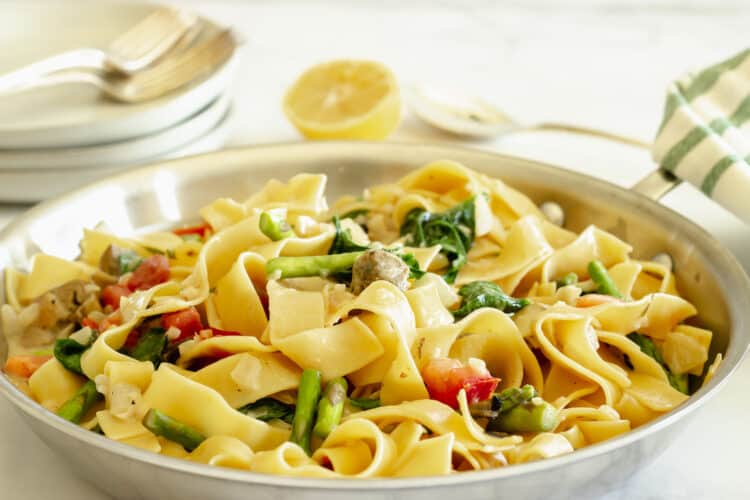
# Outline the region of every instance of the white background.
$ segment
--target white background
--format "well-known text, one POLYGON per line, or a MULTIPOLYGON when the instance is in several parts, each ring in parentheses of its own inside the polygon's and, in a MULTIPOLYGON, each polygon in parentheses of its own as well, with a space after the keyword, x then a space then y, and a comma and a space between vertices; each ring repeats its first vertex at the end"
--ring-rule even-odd
MULTIPOLYGON (((719 61, 750 45, 750 2, 698 0, 618 1, 613 0, 439 1, 348 1, 319 0, 288 2, 182 0, 204 14, 235 27, 245 39, 244 56, 235 87, 234 131, 230 146, 300 139, 284 118, 279 105, 284 91, 304 68, 316 62, 341 57, 378 59, 394 69, 402 85, 420 83, 460 89, 483 96, 525 123, 556 121, 602 128, 650 141, 659 123, 665 86, 683 73, 719 61)), ((746 361, 724 390, 701 411, 680 439, 653 464, 604 499, 608 500, 649 498, 692 499, 748 498, 748 466, 750 398, 750 364, 746 361)), ((103 495, 70 474, 65 467, 26 427, 6 401, 0 401, 0 498, 104 499, 103 495)), ((546 161, 630 186, 653 167, 647 152, 589 138, 539 132, 523 133, 471 145, 546 161)), ((688 186, 680 186, 663 202, 706 228, 728 246, 750 270, 750 229, 688 186)), ((460 142, 454 138, 435 132, 408 117, 392 139, 406 141, 424 140, 460 142)), ((4 224, 25 207, 0 205, 0 224, 4 224)))

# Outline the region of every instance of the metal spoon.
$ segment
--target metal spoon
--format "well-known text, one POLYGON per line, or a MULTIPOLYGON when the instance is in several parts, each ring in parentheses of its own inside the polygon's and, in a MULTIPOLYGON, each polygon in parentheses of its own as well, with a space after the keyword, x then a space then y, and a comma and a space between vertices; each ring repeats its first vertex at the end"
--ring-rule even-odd
POLYGON ((35 82, 42 80, 48 75, 56 72, 75 69, 83 69, 109 71, 125 74, 132 74, 150 66, 166 53, 197 23, 198 17, 193 13, 180 9, 163 7, 156 10, 140 22, 121 35, 105 50, 94 48, 83 48, 66 52, 41 60, 0 76, 0 94, 28 88, 35 82))
POLYGON ((238 41, 231 30, 225 30, 172 58, 167 59, 152 67, 130 76, 107 75, 82 71, 67 71, 51 74, 43 80, 28 84, 24 89, 51 86, 70 83, 84 83, 96 86, 109 98, 126 103, 137 103, 163 96, 214 72, 230 59, 238 47, 238 41))
POLYGON ((559 131, 598 137, 644 148, 650 148, 650 144, 640 140, 596 129, 563 123, 543 123, 531 125, 523 125, 492 104, 478 97, 429 87, 417 86, 407 89, 407 101, 417 117, 432 127, 461 136, 475 138, 489 138, 520 131, 559 131))

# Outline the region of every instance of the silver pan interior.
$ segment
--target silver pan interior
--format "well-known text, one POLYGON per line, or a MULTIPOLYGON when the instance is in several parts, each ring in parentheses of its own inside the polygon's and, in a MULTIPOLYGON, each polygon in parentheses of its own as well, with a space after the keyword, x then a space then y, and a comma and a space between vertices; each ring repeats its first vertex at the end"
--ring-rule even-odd
MULTIPOLYGON (((500 178, 538 201, 555 200, 565 209, 567 228, 578 231, 593 223, 633 244, 636 257, 647 258, 664 250, 673 256, 680 289, 701 311, 700 322, 715 332, 714 349, 725 353, 725 361, 713 380, 676 411, 621 437, 561 457, 502 469, 442 477, 395 480, 320 480, 262 475, 205 466, 165 457, 122 445, 69 424, 32 402, 0 375, 0 390, 25 416, 25 420, 75 472, 117 498, 323 499, 328 500, 351 498, 373 499, 396 498, 422 499, 449 498, 532 498, 577 496, 605 491, 656 457, 682 429, 690 414, 714 393, 741 361, 749 342, 750 288, 745 273, 728 251, 701 229, 679 215, 642 196, 592 178, 523 159, 443 146, 328 142, 279 145, 231 150, 159 164, 114 177, 38 206, 0 233, 0 267, 26 267, 33 253, 42 251, 68 258, 76 257, 82 229, 104 221, 120 232, 139 231, 196 219, 196 210, 216 197, 227 196, 243 199, 271 178, 285 179, 301 171, 328 174, 328 198, 359 192, 366 186, 395 180, 411 169, 437 159, 451 159, 500 178)), ((0 335, 0 361, 4 361, 6 348, 0 335)))

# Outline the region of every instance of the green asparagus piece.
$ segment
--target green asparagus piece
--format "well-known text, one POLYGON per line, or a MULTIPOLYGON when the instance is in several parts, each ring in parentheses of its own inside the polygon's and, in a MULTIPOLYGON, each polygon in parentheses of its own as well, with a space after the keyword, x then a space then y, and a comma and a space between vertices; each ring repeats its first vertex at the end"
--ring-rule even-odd
POLYGON ((335 273, 350 271, 355 261, 363 252, 350 252, 339 254, 316 256, 282 257, 273 258, 268 261, 266 265, 266 273, 270 276, 280 272, 280 278, 287 278, 311 276, 320 276, 325 277, 335 273))
POLYGON ((557 424, 558 411, 555 407, 544 401, 532 402, 520 404, 506 412, 502 412, 496 417, 490 420, 487 430, 511 433, 534 432, 545 432, 553 430, 557 424))
POLYGON ((130 272, 132 272, 139 267, 143 259, 139 256, 136 252, 128 250, 123 250, 117 256, 117 260, 119 268, 119 274, 121 275, 130 272))
POLYGON ((689 381, 688 374, 675 374, 671 372, 653 341, 647 336, 634 332, 627 335, 630 340, 637 344, 642 352, 650 357, 660 364, 666 373, 671 386, 677 390, 685 394, 690 394, 689 387, 689 381))
POLYGON ((690 394, 689 385, 689 378, 687 373, 677 374, 670 372, 672 371, 667 370, 667 376, 671 386, 680 392, 688 395, 690 394))
POLYGON ((344 403, 347 398, 347 391, 348 385, 346 379, 339 377, 330 381, 326 386, 318 405, 318 409, 316 421, 313 431, 314 435, 324 440, 339 423, 341 419, 343 411, 344 403))
POLYGON ((533 398, 539 396, 536 390, 531 384, 527 384, 519 388, 509 388, 500 393, 493 396, 491 408, 494 411, 503 412, 507 412, 518 405, 530 402, 533 398))
POLYGON ((152 408, 147 412, 142 421, 143 425, 154 434, 175 442, 181 445, 188 451, 192 451, 196 448, 206 439, 201 433, 163 413, 159 410, 152 408))
POLYGON ((137 343, 130 352, 130 356, 135 359, 142 361, 151 361, 157 368, 162 359, 162 354, 167 343, 167 339, 163 328, 151 328, 139 338, 137 343))
POLYGON ((576 273, 570 272, 564 276, 560 279, 556 281, 558 288, 575 284, 578 282, 578 277, 576 273))
POLYGON ((372 409, 381 406, 380 399, 364 398, 350 398, 349 401, 351 405, 357 408, 364 410, 372 409))
POLYGON ((305 369, 302 374, 298 390, 297 403, 291 431, 290 441, 299 445, 309 456, 311 453, 311 432, 313 427, 316 409, 321 391, 321 372, 313 369, 305 369))
POLYGON ((596 284, 598 293, 613 296, 620 299, 624 299, 624 298, 611 278, 603 264, 599 260, 595 260, 588 263, 588 273, 594 283, 596 284))
POLYGON ((267 212, 263 212, 260 214, 259 225, 261 232, 273 241, 277 241, 294 236, 294 233, 291 228, 285 220, 277 218, 267 212))
POLYGON ((78 424, 94 403, 102 397, 96 389, 96 385, 93 381, 89 380, 80 388, 72 398, 67 401, 58 409, 57 414, 61 417, 71 422, 78 424))

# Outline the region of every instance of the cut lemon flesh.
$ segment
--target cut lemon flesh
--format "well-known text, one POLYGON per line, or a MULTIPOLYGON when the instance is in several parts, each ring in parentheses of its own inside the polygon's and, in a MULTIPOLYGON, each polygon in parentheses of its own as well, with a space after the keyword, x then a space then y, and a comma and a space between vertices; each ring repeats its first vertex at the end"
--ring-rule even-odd
POLYGON ((304 72, 289 90, 284 99, 284 110, 288 118, 305 137, 313 139, 356 139, 375 140, 384 139, 398 126, 401 116, 401 105, 398 87, 393 73, 382 64, 370 61, 340 60, 317 65, 304 72))

